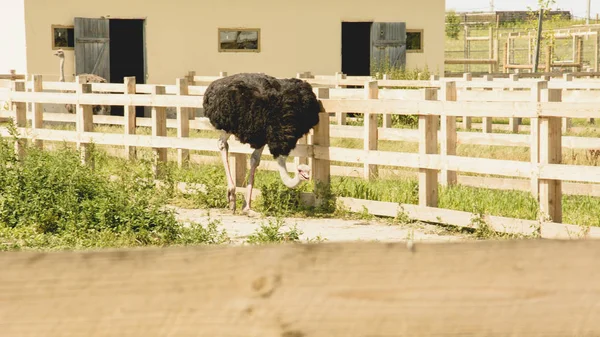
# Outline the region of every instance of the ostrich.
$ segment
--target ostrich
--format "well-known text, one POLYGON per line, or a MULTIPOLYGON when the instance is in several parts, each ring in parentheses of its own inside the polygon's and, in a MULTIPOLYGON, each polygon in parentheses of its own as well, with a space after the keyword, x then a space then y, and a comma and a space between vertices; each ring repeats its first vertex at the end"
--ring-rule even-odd
POLYGON ((242 143, 250 145, 254 150, 250 159, 250 170, 245 201, 242 212, 251 215, 257 215, 250 208, 253 183, 256 169, 259 165, 264 147, 268 145, 271 153, 278 164, 281 180, 289 188, 295 188, 303 180, 309 180, 310 167, 304 164, 298 165, 293 179, 289 176, 286 165, 286 160, 290 153, 296 146, 298 140, 309 132, 319 121, 320 104, 310 84, 298 79, 278 79, 264 74, 242 73, 215 80, 207 88, 203 100, 205 114, 216 129, 221 131, 218 141, 218 145, 226 174, 228 187, 227 196, 230 208, 234 213, 236 206, 235 185, 229 168, 228 153, 228 139, 232 134, 242 143))
MULTIPOLYGON (((64 68, 65 60, 65 55, 63 49, 59 49, 53 54, 58 57, 60 61, 60 75, 59 82, 65 82, 64 68)), ((80 76, 85 76, 85 83, 108 83, 105 79, 99 76, 92 74, 80 74, 80 76)), ((94 105, 92 108, 94 114, 110 114, 110 106, 102 105, 94 105)), ((69 113, 74 113, 74 105, 67 103, 65 107, 69 113)))

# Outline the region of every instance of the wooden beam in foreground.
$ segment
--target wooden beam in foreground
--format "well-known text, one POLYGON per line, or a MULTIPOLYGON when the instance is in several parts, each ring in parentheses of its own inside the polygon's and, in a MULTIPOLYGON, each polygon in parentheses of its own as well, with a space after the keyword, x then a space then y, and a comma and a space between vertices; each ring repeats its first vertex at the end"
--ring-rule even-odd
POLYGON ((462 243, 425 244, 341 243, 337 244, 151 249, 92 252, 67 252, 45 253, 24 252, 0 254, 0 317, 1 335, 15 337, 96 336, 304 336, 308 337, 423 336, 598 336, 600 332, 600 283, 593 281, 600 278, 600 245, 592 240, 575 241, 515 240, 462 243))

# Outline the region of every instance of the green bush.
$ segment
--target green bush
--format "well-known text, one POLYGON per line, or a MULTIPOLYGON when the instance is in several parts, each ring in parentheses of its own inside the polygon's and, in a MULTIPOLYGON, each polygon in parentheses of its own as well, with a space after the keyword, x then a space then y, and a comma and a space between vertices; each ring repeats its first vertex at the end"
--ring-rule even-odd
POLYGON ((0 250, 34 248, 46 248, 50 249, 189 244, 222 242, 226 240, 224 233, 220 233, 214 223, 204 227, 195 224, 184 228, 177 220, 173 211, 166 208, 169 192, 156 187, 150 162, 129 163, 124 169, 118 170, 118 179, 110 179, 108 174, 80 163, 79 152, 64 145, 53 151, 45 151, 27 146, 25 158, 20 162, 14 154, 14 139, 1 138, 0 143, 0 250))
POLYGON ((449 11, 446 16, 446 20, 445 31, 447 37, 453 39, 458 39, 461 29, 460 22, 460 18, 456 15, 455 11, 449 11))

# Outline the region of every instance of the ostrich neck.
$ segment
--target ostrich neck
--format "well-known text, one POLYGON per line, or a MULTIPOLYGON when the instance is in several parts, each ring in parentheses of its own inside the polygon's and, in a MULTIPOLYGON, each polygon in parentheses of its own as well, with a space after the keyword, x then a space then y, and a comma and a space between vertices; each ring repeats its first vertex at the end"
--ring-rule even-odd
POLYGON ((294 177, 295 178, 291 178, 288 173, 286 165, 286 161, 287 157, 281 156, 277 158, 278 167, 281 179, 285 186, 289 188, 294 188, 299 185, 300 181, 300 180, 299 176, 297 171, 294 177))
POLYGON ((64 82, 65 81, 64 72, 64 68, 65 60, 63 56, 61 59, 60 57, 60 76, 59 80, 60 82, 64 82))

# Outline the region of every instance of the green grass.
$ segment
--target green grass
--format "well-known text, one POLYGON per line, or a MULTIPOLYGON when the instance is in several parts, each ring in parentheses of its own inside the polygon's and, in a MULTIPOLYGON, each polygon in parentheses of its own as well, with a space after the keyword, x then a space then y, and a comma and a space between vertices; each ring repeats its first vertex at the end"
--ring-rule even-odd
POLYGON ((0 143, 0 250, 59 249, 89 249, 111 247, 156 246, 223 243, 228 241, 226 233, 219 231, 215 222, 185 226, 178 222, 172 210, 164 207, 172 195, 172 187, 160 188, 155 187, 150 161, 125 164, 104 156, 99 152, 92 153, 99 169, 94 170, 81 164, 79 153, 65 146, 50 152, 27 146, 25 160, 19 161, 15 156, 13 139, 1 138, 0 143), (108 174, 115 174, 119 177, 113 181, 108 174))

